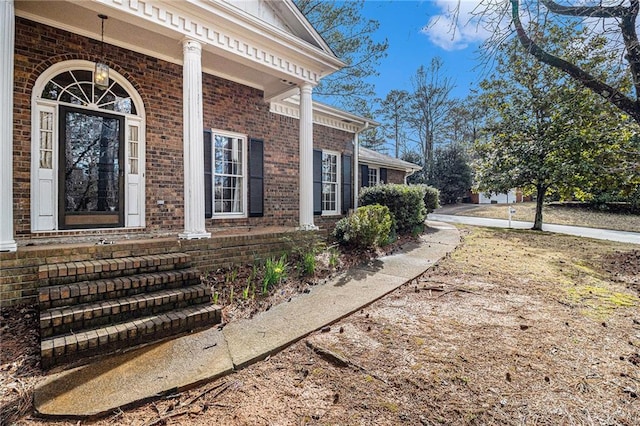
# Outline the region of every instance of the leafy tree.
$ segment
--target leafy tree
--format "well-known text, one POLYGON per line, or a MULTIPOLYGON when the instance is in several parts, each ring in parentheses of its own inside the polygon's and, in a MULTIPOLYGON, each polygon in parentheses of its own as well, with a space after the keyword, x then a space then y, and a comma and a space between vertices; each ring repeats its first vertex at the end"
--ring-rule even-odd
POLYGON ((444 131, 445 138, 452 144, 460 144, 468 148, 477 139, 483 116, 483 112, 474 96, 469 96, 463 100, 456 99, 452 101, 452 106, 450 110, 444 131))
POLYGON ((536 33, 532 37, 520 20, 520 0, 511 0, 511 13, 517 36, 525 50, 539 61, 563 72, 627 114, 640 125, 640 45, 636 29, 640 4, 640 0, 633 0, 614 2, 601 2, 595 5, 586 5, 566 6, 552 0, 539 0, 547 10, 537 14, 527 14, 542 20, 548 20, 550 15, 582 19, 582 27, 601 28, 604 33, 610 35, 609 40, 622 50, 620 56, 613 55, 607 59, 608 69, 619 68, 619 58, 623 58, 626 63, 623 67, 632 77, 632 91, 629 91, 626 80, 618 78, 620 74, 598 74, 571 59, 571 45, 559 52, 544 46, 543 40, 536 40, 536 33), (596 19, 601 21, 594 26, 596 19))
MULTIPOLYGON (((557 69, 541 63, 531 56, 524 55, 517 39, 502 44, 497 60, 496 75, 481 84, 485 92, 482 97, 485 108, 492 111, 485 128, 486 139, 476 142, 478 188, 483 191, 505 192, 514 187, 522 187, 538 194, 534 229, 542 229, 542 208, 545 197, 550 191, 566 197, 576 193, 576 188, 588 187, 588 182, 598 179, 603 165, 614 163, 620 156, 613 150, 614 144, 624 140, 624 133, 628 128, 628 120, 616 113, 608 103, 598 98, 557 69)), ((577 44, 566 35, 574 32, 575 28, 548 28, 544 36, 549 45, 566 52, 571 47, 573 61, 593 66, 607 58, 603 41, 599 39, 589 38, 583 33, 582 43, 577 44)))
POLYGON ((365 0, 340 1, 336 0, 294 0, 296 5, 319 33, 337 56, 347 64, 344 68, 322 79, 320 84, 314 89, 314 93, 319 96, 332 98, 338 106, 345 108, 351 108, 356 100, 369 99, 374 96, 374 88, 372 83, 367 82, 367 77, 378 76, 377 67, 381 59, 385 56, 388 45, 387 41, 377 42, 373 40, 373 35, 379 27, 379 21, 364 18, 360 13, 365 0))
MULTIPOLYGON (((521 54, 527 54, 563 73, 616 107, 640 125, 640 45, 637 33, 638 15, 640 11, 640 0, 602 0, 565 2, 554 0, 480 0, 473 11, 470 21, 491 35, 484 43, 490 53, 500 50, 500 45, 514 33, 524 48, 521 54), (585 36, 583 29, 589 30, 588 38, 607 39, 608 49, 612 54, 602 63, 609 73, 600 73, 574 59, 573 50, 576 43, 581 43, 585 36), (571 28, 575 32, 565 34, 568 38, 564 48, 559 50, 549 43, 540 29, 549 26, 571 28)), ((458 1, 448 9, 452 24, 451 29, 454 36, 461 17, 462 0, 458 1)))
POLYGON ((407 122, 417 139, 423 160, 423 173, 428 181, 432 176, 431 171, 433 163, 433 154, 435 145, 440 137, 442 141, 443 128, 445 127, 448 116, 453 106, 450 96, 454 86, 451 78, 443 75, 443 63, 441 59, 436 57, 432 61, 428 69, 421 65, 412 80, 413 89, 411 109, 407 122))
POLYGON ((444 204, 453 204, 466 195, 472 186, 472 170, 465 150, 461 144, 450 144, 444 147, 436 149, 435 153, 433 173, 433 184, 440 192, 441 199, 444 204))

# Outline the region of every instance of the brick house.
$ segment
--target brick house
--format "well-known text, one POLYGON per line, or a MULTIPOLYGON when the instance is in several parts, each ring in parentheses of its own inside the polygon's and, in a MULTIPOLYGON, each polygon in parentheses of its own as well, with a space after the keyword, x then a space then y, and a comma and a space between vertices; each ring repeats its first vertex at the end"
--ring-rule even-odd
POLYGON ((406 184, 408 177, 422 169, 422 167, 413 163, 389 156, 379 152, 363 147, 358 147, 359 173, 358 180, 360 187, 373 186, 384 183, 401 184, 406 184))
POLYGON ((314 101, 311 90, 322 78, 344 66, 291 0, 267 1, 198 0, 170 1, 133 0, 41 1, 3 0, 0 4, 0 231, 0 306, 43 300, 84 290, 75 284, 83 280, 109 279, 122 269, 142 273, 141 260, 162 271, 171 264, 193 266, 200 270, 278 253, 283 247, 283 236, 297 230, 327 229, 354 205, 358 186, 357 161, 358 132, 377 123, 314 101))

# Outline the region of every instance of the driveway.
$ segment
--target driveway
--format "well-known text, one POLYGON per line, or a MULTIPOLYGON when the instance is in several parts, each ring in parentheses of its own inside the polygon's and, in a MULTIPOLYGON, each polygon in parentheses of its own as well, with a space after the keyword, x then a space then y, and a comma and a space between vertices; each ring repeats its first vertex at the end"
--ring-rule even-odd
MULTIPOLYGON (((611 241, 640 244, 640 233, 610 230, 583 227, 549 224, 543 224, 543 231, 611 241)), ((513 221, 509 224, 508 220, 453 215, 436 213, 432 213, 427 216, 429 220, 470 225, 501 228, 530 229, 533 227, 533 222, 513 221)))

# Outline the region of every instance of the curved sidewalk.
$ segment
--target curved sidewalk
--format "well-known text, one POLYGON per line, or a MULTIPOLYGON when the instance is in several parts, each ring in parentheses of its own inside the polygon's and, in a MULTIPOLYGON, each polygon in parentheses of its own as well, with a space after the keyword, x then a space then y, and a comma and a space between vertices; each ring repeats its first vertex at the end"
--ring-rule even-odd
MULTIPOLYGON (((640 233, 593 228, 551 224, 543 224, 543 231, 597 239, 628 243, 640 244, 640 233)), ((431 213, 427 216, 430 220, 462 224, 491 227, 522 229, 530 229, 534 226, 532 222, 516 221, 511 221, 511 227, 508 220, 465 216, 451 215, 431 213)))
POLYGON ((312 287, 311 292, 297 296, 287 303, 282 303, 250 319, 230 323, 221 330, 213 328, 104 359, 91 364, 52 375, 36 387, 34 393, 34 407, 39 414, 46 416, 77 417, 101 415, 140 401, 179 391, 203 382, 210 381, 265 358, 317 330, 357 311, 419 276, 457 246, 460 241, 459 233, 454 226, 438 222, 427 222, 429 229, 419 243, 406 245, 400 253, 379 258, 367 264, 349 269, 323 284, 312 287))

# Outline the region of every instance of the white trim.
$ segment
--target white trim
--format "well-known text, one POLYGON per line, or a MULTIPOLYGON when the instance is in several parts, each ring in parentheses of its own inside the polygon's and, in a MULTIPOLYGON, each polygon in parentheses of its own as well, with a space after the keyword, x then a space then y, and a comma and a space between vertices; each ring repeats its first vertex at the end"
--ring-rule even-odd
MULTIPOLYGON (((40 96, 46 84, 54 77, 62 72, 76 70, 94 71, 95 67, 95 63, 90 61, 82 60, 69 60, 56 63, 44 71, 37 79, 32 92, 32 106, 34 105, 33 102, 43 100, 40 96)), ((120 112, 107 110, 110 114, 121 115, 130 115, 138 117, 146 117, 146 115, 143 101, 137 91, 127 79, 113 69, 110 69, 110 79, 121 85, 127 92, 130 96, 136 108, 136 114, 125 114, 120 112)), ((83 108, 91 109, 91 106, 87 107, 79 106, 83 108)), ((71 105, 75 107, 80 107, 77 105, 71 105)), ((98 110, 97 108, 92 108, 98 110)))
POLYGON ((376 186, 380 184, 380 167, 374 167, 376 166, 372 167, 368 167, 369 176, 367 176, 367 182, 369 187, 374 186, 376 186), (376 180, 372 186, 371 179, 371 172, 373 169, 376 173, 376 180))
MULTIPOLYGON (((323 159, 324 161, 324 154, 331 155, 336 157, 336 179, 335 183, 330 183, 336 185, 336 189, 335 193, 336 199, 336 206, 335 210, 322 210, 322 216, 334 216, 341 215, 341 197, 342 193, 341 180, 341 165, 342 157, 341 153, 336 151, 330 150, 322 150, 323 159)), ((322 188, 324 188, 325 181, 322 179, 322 188)), ((321 190, 321 198, 323 193, 321 190)))
MULTIPOLYGON (((358 133, 370 127, 375 127, 379 125, 378 123, 323 104, 313 101, 313 122, 319 125, 345 131, 351 133, 358 133)), ((283 100, 272 100, 270 103, 270 112, 276 114, 299 119, 299 101, 296 96, 283 100)))
POLYGON ((248 135, 244 134, 215 129, 211 129, 212 169, 211 175, 212 183, 212 215, 209 219, 236 219, 248 217, 248 135), (237 213, 216 213, 215 208, 215 175, 215 135, 232 138, 240 139, 242 142, 242 170, 241 174, 242 180, 242 211, 237 213))
POLYGON ((321 77, 342 67, 344 63, 334 56, 293 35, 243 12, 239 9, 223 2, 198 1, 164 2, 141 0, 96 0, 96 2, 125 14, 132 15, 177 33, 184 37, 188 37, 205 45, 211 46, 249 61, 306 82, 316 84, 321 77), (294 63, 289 53, 304 56, 294 63), (238 30, 233 33, 232 28, 238 30))
POLYGON ((0 205, 0 251, 16 252, 17 244, 14 237, 13 206, 14 206, 13 191, 13 126, 14 74, 15 12, 13 0, 1 1, 0 8, 0 120, 0 205))
POLYGON ((313 190, 314 184, 313 168, 314 164, 313 157, 313 114, 312 85, 305 83, 300 86, 299 151, 299 227, 303 230, 316 230, 317 228, 314 223, 314 194, 313 190))
POLYGON ((210 238, 212 234, 206 231, 204 193, 204 167, 203 156, 204 152, 202 124, 203 120, 203 105, 201 60, 202 46, 199 41, 186 37, 182 42, 184 60, 183 73, 183 161, 184 191, 183 195, 184 203, 184 231, 178 235, 182 239, 195 239, 210 238))
MULTIPOLYGON (((42 98, 41 95, 47 83, 56 76, 66 71, 94 71, 95 63, 84 60, 70 60, 54 64, 42 73, 37 79, 34 85, 31 98, 31 204, 31 233, 58 231, 60 227, 58 215, 58 174, 59 166, 58 162, 59 152, 58 106, 66 103, 42 98), (52 189, 50 194, 45 194, 45 189, 40 187, 40 174, 39 161, 40 139, 39 115, 44 109, 54 113, 53 167, 51 179, 52 189), (44 221, 39 220, 42 197, 47 197, 54 207, 51 218, 44 221)), ((134 123, 139 126, 139 174, 137 203, 139 218, 129 224, 129 217, 126 213, 128 208, 126 204, 132 201, 127 194, 129 179, 128 173, 124 172, 125 204, 125 218, 124 229, 144 227, 146 214, 145 201, 145 148, 146 144, 145 121, 145 109, 142 99, 137 91, 130 82, 115 70, 110 69, 110 79, 119 84, 129 95, 136 109, 136 114, 130 114, 98 108, 94 103, 86 106, 67 104, 74 107, 91 111, 103 111, 109 114, 124 117, 125 135, 125 164, 121 165, 128 171, 128 131, 129 125, 134 123)))

